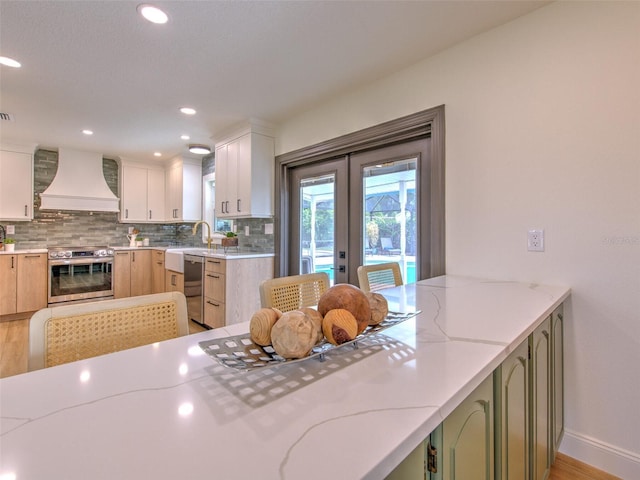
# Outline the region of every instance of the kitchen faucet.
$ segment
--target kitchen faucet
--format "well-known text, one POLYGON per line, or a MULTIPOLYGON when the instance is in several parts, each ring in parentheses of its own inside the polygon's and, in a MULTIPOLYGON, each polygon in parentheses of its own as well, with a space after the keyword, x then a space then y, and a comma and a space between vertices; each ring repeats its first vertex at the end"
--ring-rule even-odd
POLYGON ((210 251, 211 247, 212 240, 211 233, 211 228, 207 221, 199 221, 194 224, 194 226, 192 232, 192 233, 195 237, 198 225, 202 224, 206 225, 207 229, 207 243, 208 247, 207 247, 210 251))

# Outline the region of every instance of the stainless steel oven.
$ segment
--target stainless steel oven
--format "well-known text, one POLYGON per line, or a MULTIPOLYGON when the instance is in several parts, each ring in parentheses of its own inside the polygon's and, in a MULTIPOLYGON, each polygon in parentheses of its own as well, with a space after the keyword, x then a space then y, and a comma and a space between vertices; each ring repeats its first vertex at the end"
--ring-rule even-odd
POLYGON ((113 250, 106 247, 63 247, 48 250, 48 301, 49 305, 67 302, 79 302, 91 300, 113 298, 113 270, 114 254, 113 250))

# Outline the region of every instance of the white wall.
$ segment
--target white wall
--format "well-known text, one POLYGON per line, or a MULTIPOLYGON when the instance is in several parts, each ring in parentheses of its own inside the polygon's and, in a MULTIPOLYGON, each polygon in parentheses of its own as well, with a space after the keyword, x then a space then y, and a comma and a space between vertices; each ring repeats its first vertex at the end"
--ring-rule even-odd
POLYGON ((615 3, 557 2, 470 40, 418 64, 326 104, 284 124, 276 141, 279 154, 445 103, 446 132, 447 273, 570 285, 573 291, 568 304, 566 332, 566 431, 562 451, 624 478, 640 478, 640 146, 640 2, 615 3), (546 252, 526 252, 526 231, 532 227, 545 229, 546 252))

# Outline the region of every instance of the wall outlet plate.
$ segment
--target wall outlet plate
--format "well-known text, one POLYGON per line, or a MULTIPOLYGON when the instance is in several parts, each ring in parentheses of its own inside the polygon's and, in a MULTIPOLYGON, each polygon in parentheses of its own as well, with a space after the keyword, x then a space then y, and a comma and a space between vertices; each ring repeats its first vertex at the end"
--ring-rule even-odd
POLYGON ((532 229, 528 231, 527 242, 528 251, 540 252, 544 252, 544 230, 540 229, 532 229))
POLYGON ((6 234, 9 235, 14 235, 15 233, 15 226, 13 225, 6 225, 6 234))

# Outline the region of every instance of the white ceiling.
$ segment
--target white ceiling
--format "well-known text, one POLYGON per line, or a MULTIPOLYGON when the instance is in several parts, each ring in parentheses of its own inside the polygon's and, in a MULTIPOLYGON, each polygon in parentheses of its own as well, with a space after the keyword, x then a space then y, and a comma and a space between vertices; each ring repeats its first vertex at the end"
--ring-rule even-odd
POLYGON ((0 121, 0 140, 4 143, 34 143, 47 148, 67 147, 140 160, 153 160, 153 152, 160 151, 164 160, 186 151, 187 142, 214 145, 216 134, 251 117, 277 124, 333 97, 408 66, 464 40, 543 6, 547 1, 161 1, 154 3, 170 15, 166 25, 149 24, 136 13, 137 1, 23 1, 0 0, 0 54, 22 62, 19 70, 0 65, 0 112, 13 114, 15 121, 0 121), (178 112, 180 106, 193 106, 199 114, 189 118, 178 112), (81 133, 86 127, 96 133, 89 138, 81 133), (191 135, 190 142, 179 139, 184 132, 191 135))

